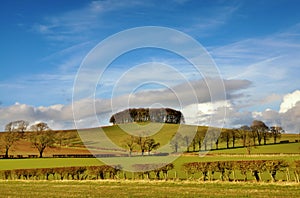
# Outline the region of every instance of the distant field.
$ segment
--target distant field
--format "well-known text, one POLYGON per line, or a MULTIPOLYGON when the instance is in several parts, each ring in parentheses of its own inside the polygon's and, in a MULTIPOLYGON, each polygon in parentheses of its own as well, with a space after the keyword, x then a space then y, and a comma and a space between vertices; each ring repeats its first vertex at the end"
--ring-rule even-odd
POLYGON ((219 182, 191 182, 161 181, 126 181, 121 181, 50 181, 0 181, 1 196, 6 197, 181 197, 253 197, 257 198, 264 197, 300 197, 300 191, 299 184, 279 183, 274 184, 268 183, 241 183, 219 182))
MULTIPOLYGON (((256 146, 251 149, 251 154, 300 154, 300 143, 296 143, 294 142, 292 143, 276 144, 266 145, 256 146)), ((224 149, 214 150, 210 151, 210 154, 247 154, 247 152, 246 148, 232 148, 228 149, 224 149)))
MULTIPOLYGON (((108 149, 96 148, 96 145, 103 145, 107 144, 100 139, 97 141, 93 141, 99 137, 99 133, 103 134, 99 128, 80 130, 80 134, 93 137, 88 141, 84 144, 91 149, 95 149, 101 153, 114 153, 119 152, 127 154, 125 149, 124 142, 131 134, 141 134, 149 135, 162 145, 166 145, 177 131, 179 129, 188 133, 197 130, 206 131, 208 127, 202 126, 196 127, 196 126, 172 124, 148 123, 135 123, 131 124, 126 124, 102 127, 106 137, 107 137, 123 151, 117 151, 113 149, 108 149)), ((65 131, 55 131, 57 139, 63 139, 63 143, 62 147, 58 142, 53 148, 47 148, 43 156, 50 157, 54 154, 90 154, 89 150, 82 144, 81 139, 78 135, 76 130, 69 130, 65 131)), ((294 143, 295 141, 300 139, 299 134, 283 134, 277 142, 281 140, 287 140, 293 143, 289 144, 280 144, 264 146, 258 146, 250 152, 255 154, 260 153, 264 154, 277 153, 300 153, 300 143, 294 143)), ((38 155, 37 149, 33 148, 27 137, 13 146, 9 153, 11 155, 38 155)), ((225 142, 221 141, 219 144, 219 150, 214 150, 209 153, 214 154, 246 154, 246 148, 236 148, 227 150, 225 142)), ((242 140, 236 140, 235 145, 237 147, 242 147, 242 140)), ((269 137, 268 144, 273 144, 273 139, 269 137)), ((232 145, 232 142, 230 142, 230 149, 232 145)), ((215 149, 215 145, 213 145, 213 149, 215 149)), ((193 150, 191 146, 189 150, 193 150)), ((199 150, 197 146, 195 150, 199 150)))

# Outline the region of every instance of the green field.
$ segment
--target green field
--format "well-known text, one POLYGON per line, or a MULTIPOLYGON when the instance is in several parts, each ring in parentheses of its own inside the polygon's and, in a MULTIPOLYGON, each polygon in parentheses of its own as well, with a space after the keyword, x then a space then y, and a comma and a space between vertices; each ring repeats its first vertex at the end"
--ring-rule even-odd
MULTIPOLYGON (((45 158, 43 159, 4 159, 0 160, 0 170, 24 169, 41 168, 67 167, 76 166, 92 166, 103 165, 103 163, 97 159, 93 158, 45 158)), ((187 179, 187 174, 182 168, 182 164, 189 162, 200 162, 223 161, 238 161, 243 160, 247 161, 252 160, 275 160, 280 159, 285 160, 290 163, 293 168, 293 160, 300 160, 300 155, 235 155, 216 155, 214 156, 207 156, 203 157, 195 156, 182 156, 174 161, 174 169, 168 172, 168 178, 173 179, 187 179)), ((286 176, 284 172, 278 172, 277 177, 280 182, 286 180, 286 176)), ((266 172, 261 174, 263 181, 267 181, 271 180, 270 175, 266 172)), ((136 160, 139 158, 123 158, 114 158, 115 162, 114 164, 118 164, 118 160, 130 160, 134 159, 136 160)), ((235 171, 235 178, 239 180, 243 180, 243 177, 239 171, 235 171)), ((139 178, 137 174, 127 173, 127 178, 133 179, 131 177, 139 178)), ((201 178, 201 174, 196 174, 190 179, 195 180, 201 178)), ((290 170, 291 179, 295 182, 295 176, 292 170, 290 170)), ((215 173, 214 179, 220 179, 220 173, 215 173)), ((248 177, 249 180, 254 180, 254 178, 249 172, 248 177)), ((123 179, 124 177, 123 173, 120 172, 119 179, 123 179)), ((154 179, 155 175, 153 173, 149 176, 154 179)), ((143 157, 146 158, 153 159, 155 158, 149 157, 143 157)))
POLYGON ((218 182, 187 182, 165 181, 62 181, 0 181, 1 197, 181 197, 179 198, 186 197, 300 197, 300 188, 299 184, 281 183, 272 184, 268 183, 240 183, 218 182))
MULTIPOLYGON (((150 179, 140 180, 141 176, 137 173, 124 172, 120 171, 116 180, 89 180, 79 181, 66 179, 62 181, 55 175, 49 177, 49 181, 34 177, 22 180, 0 180, 0 184, 1 192, 0 197, 66 197, 110 197, 114 196, 121 197, 284 197, 300 197, 300 185, 296 182, 296 175, 294 172, 294 160, 300 160, 300 143, 294 142, 299 139, 299 135, 295 134, 283 134, 280 140, 289 140, 290 143, 278 144, 272 144, 272 139, 267 140, 268 145, 255 146, 251 150, 251 155, 248 155, 246 148, 241 147, 242 143, 240 139, 235 142, 236 148, 225 149, 226 143, 220 142, 218 151, 214 148, 203 156, 199 156, 199 152, 193 152, 185 153, 173 161, 168 161, 174 163, 174 169, 168 172, 168 181, 160 180, 155 180, 155 174, 150 172, 150 179), (188 175, 183 169, 183 164, 191 162, 234 161, 239 161, 242 160, 246 161, 253 160, 285 160, 291 165, 289 170, 290 178, 287 183, 287 172, 279 171, 276 176, 277 182, 272 184, 269 172, 261 172, 261 182, 256 182, 250 171, 247 174, 248 183, 243 181, 244 177, 239 171, 235 171, 234 176, 236 182, 220 181, 221 175, 218 171, 215 173, 210 181, 205 182, 201 181, 202 173, 197 173, 193 175, 188 175)), ((130 124, 122 126, 111 126, 103 128, 105 135, 117 145, 124 148, 124 140, 130 136, 122 130, 134 133, 150 133, 151 137, 163 145, 168 143, 180 126, 183 131, 194 130, 193 126, 169 124, 162 125, 155 123, 144 123, 141 125, 130 124)), ((0 159, 0 170, 26 169, 82 166, 98 166, 106 163, 94 158, 39 158, 31 159, 0 159)), ((135 156, 133 157, 113 157, 104 159, 113 162, 110 164, 122 164, 125 160, 129 163, 145 164, 155 162, 163 162, 164 157, 156 156, 135 156)), ((99 134, 99 129, 87 129, 80 131, 92 140, 97 138, 99 134)), ((70 147, 77 149, 84 149, 78 136, 71 141, 73 141, 70 147)), ((105 146, 105 142, 97 141, 84 142, 93 149, 97 150, 101 150, 94 145, 100 144, 105 146)), ((105 152, 116 153, 121 151, 110 149, 104 150, 105 152)), ((206 127, 199 127, 198 130, 206 130, 206 127)), ((76 133, 76 131, 70 131, 70 133, 76 133)), ((121 152, 129 153, 126 150, 121 152)), ((174 156, 171 152, 170 157, 174 156)), ((230 177, 233 178, 231 173, 230 177)))
MULTIPOLYGON (((92 149, 95 147, 101 147, 101 145, 107 145, 108 151, 111 146, 107 144, 107 140, 115 144, 113 147, 119 147, 119 149, 126 149, 124 142, 132 135, 138 135, 142 134, 148 136, 152 138, 162 146, 167 145, 168 149, 167 148, 162 151, 173 152, 174 150, 168 144, 175 134, 179 132, 183 136, 187 134, 193 134, 197 131, 201 131, 205 133, 209 127, 203 126, 182 125, 174 124, 151 123, 145 122, 147 123, 137 123, 123 124, 104 127, 100 128, 80 130, 79 134, 83 139, 86 146, 92 149), (99 138, 100 137, 106 137, 104 138, 99 138), (99 139, 96 141, 97 137, 99 139)), ((277 140, 277 144, 273 144, 274 142, 273 138, 269 137, 266 142, 268 146, 263 145, 254 147, 251 152, 256 154, 261 153, 271 154, 290 153, 300 153, 300 143, 296 143, 294 142, 299 141, 300 137, 298 134, 282 134, 280 138, 277 140), (287 144, 278 144, 282 140, 291 142, 287 144)), ((235 147, 237 148, 232 148, 232 140, 230 140, 229 145, 230 149, 226 149, 226 142, 220 138, 219 145, 219 149, 215 151, 216 145, 212 143, 212 154, 216 153, 233 154, 246 154, 247 152, 245 148, 241 148, 243 143, 241 139, 237 138, 235 142, 235 147)), ((187 151, 186 146, 183 139, 180 146, 180 151, 187 151)), ((192 145, 190 145, 189 150, 191 151, 193 150, 192 145)), ((138 145, 133 151, 138 151, 138 145)), ((222 129, 222 131, 226 131, 231 129, 222 129)), ((197 152, 199 149, 198 145, 196 145, 197 152)), ((115 152, 113 149, 110 151, 115 152)))

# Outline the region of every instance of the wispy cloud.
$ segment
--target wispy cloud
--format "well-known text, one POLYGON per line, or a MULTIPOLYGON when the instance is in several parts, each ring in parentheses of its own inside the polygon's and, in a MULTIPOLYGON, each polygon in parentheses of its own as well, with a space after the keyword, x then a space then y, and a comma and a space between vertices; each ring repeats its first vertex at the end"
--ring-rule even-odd
POLYGON ((107 28, 111 25, 104 18, 107 13, 119 10, 136 6, 142 3, 138 1, 127 1, 105 0, 103 1, 93 1, 88 4, 82 8, 77 9, 68 11, 55 16, 49 16, 45 17, 42 21, 33 25, 32 28, 36 32, 41 34, 52 40, 59 41, 67 42, 80 41, 88 40, 94 30, 105 27, 107 28))
POLYGON ((300 37, 298 33, 300 32, 300 26, 297 24, 286 30, 262 37, 250 38, 223 46, 218 46, 209 50, 220 69, 222 75, 227 79, 247 79, 253 82, 253 86, 247 90, 252 99, 252 105, 260 108, 270 106, 270 107, 274 108, 274 102, 276 103, 278 109, 280 100, 270 100, 268 105, 264 99, 276 94, 277 95, 283 95, 293 91, 299 88, 298 85, 300 81, 296 74, 300 68, 300 61, 298 58, 300 55, 300 37), (290 83, 292 80, 293 84, 290 83))
POLYGON ((182 30, 196 37, 206 37, 211 36, 215 34, 217 29, 227 24, 234 15, 239 8, 240 6, 236 2, 232 2, 232 4, 230 5, 221 5, 213 7, 207 8, 211 11, 208 14, 204 9, 202 14, 197 13, 196 15, 192 15, 186 16, 189 18, 185 21, 189 21, 187 26, 185 26, 182 30))

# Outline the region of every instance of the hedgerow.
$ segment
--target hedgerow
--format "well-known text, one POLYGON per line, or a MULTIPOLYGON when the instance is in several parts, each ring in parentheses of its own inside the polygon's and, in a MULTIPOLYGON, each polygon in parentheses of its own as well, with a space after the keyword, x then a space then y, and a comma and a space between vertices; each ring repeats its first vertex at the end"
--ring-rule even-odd
MULTIPOLYGON (((248 175, 252 175, 254 180, 258 182, 263 180, 261 176, 262 173, 268 173, 269 179, 264 178, 265 181, 270 181, 274 182, 278 181, 277 176, 279 172, 284 172, 286 176, 285 180, 281 175, 281 180, 300 182, 300 160, 290 164, 283 160, 249 160, 245 161, 224 161, 202 162, 190 162, 182 164, 182 169, 186 174, 188 179, 196 179, 197 176, 199 180, 207 181, 208 180, 237 181, 236 175, 237 170, 243 178, 238 178, 240 182, 249 180, 248 175), (295 179, 291 179, 290 170, 291 170, 295 179), (220 178, 215 178, 215 173, 220 176, 220 178)), ((120 179, 120 173, 123 172, 123 179, 127 179, 126 175, 126 171, 124 171, 120 165, 108 166, 110 165, 104 165, 100 166, 90 166, 68 167, 45 168, 31 169, 26 169, 4 170, 0 171, 0 179, 9 180, 13 180, 17 179, 22 180, 87 180, 102 179, 120 179)), ((174 164, 161 163, 159 164, 135 164, 131 167, 134 169, 135 174, 133 174, 132 179, 137 175, 139 179, 154 179, 158 180, 163 179, 170 179, 168 176, 168 172, 174 168, 174 164)), ((174 179, 185 179, 183 178, 176 178, 176 175, 174 179)))

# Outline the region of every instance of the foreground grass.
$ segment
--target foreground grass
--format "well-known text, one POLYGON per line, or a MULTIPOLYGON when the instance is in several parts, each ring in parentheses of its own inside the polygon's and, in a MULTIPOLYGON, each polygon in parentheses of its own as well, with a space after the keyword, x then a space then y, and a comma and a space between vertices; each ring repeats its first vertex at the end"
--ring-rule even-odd
POLYGON ((284 197, 300 197, 300 186, 296 184, 281 183, 277 184, 263 183, 259 184, 255 183, 250 183, 208 182, 204 183, 200 182, 159 181, 62 181, 0 181, 1 192, 0 197, 284 197))

